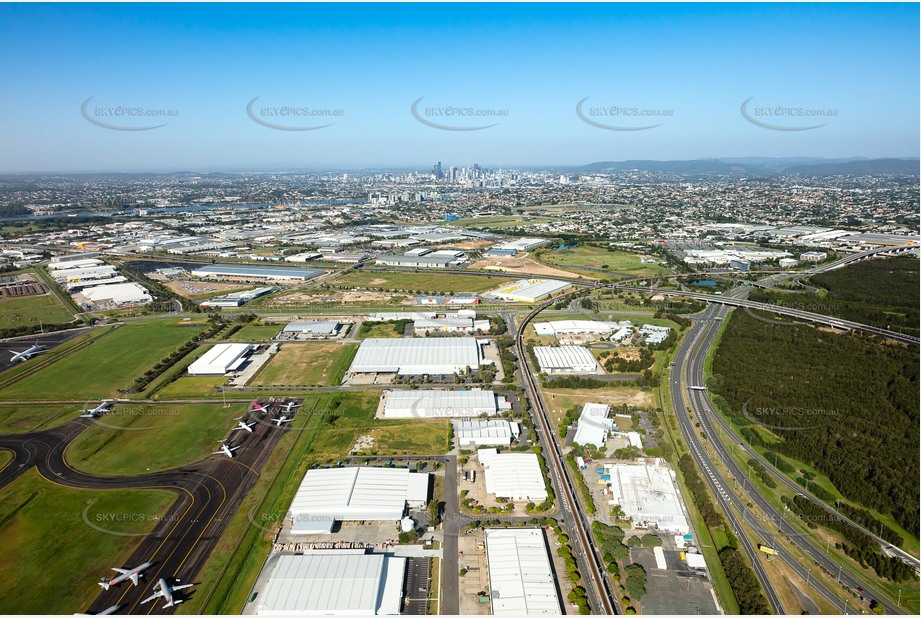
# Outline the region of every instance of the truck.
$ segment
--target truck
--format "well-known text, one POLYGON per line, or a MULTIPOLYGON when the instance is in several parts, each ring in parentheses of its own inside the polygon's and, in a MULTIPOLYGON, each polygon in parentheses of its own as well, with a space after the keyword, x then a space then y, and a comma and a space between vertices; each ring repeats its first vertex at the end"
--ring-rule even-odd
POLYGON ((758 543, 758 550, 764 553, 768 556, 773 556, 778 555, 778 552, 774 549, 768 546, 758 543))

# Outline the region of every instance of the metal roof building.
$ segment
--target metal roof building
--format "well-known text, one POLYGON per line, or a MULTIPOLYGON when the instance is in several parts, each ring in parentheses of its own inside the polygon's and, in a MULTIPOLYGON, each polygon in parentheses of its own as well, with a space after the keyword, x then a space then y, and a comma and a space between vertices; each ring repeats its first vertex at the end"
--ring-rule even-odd
POLYGON ((607 438, 614 426, 613 420, 608 418, 610 406, 599 403, 586 403, 583 408, 578 421, 576 433, 572 442, 582 445, 591 444, 599 448, 604 447, 607 438))
POLYGON ((405 375, 449 375, 470 368, 476 370, 483 361, 479 341, 473 337, 453 337, 451 338, 402 339, 382 338, 371 338, 363 340, 349 369, 349 373, 397 373, 405 375))
POLYGON ((428 500, 428 474, 412 472, 405 468, 379 468, 366 466, 319 469, 308 470, 303 479, 290 506, 293 522, 292 534, 319 534, 331 532, 334 521, 355 521, 368 520, 381 521, 401 519, 408 505, 412 508, 423 508, 428 500))
POLYGON ((258 614, 273 616, 318 615, 399 615, 401 610, 406 559, 385 554, 366 553, 362 550, 315 550, 296 555, 285 554, 278 556, 266 587, 259 598, 258 614))
POLYGON ((512 439, 520 435, 518 423, 504 420, 466 419, 455 421, 455 433, 459 447, 480 446, 507 446, 511 444, 512 439))
POLYGON ((485 532, 487 561, 489 575, 492 615, 561 615, 565 613, 561 605, 543 532, 540 528, 487 528, 485 532))
POLYGON ((497 496, 519 501, 529 500, 536 502, 542 502, 548 498, 544 477, 535 453, 521 452, 503 453, 499 454, 495 448, 478 449, 478 460, 485 469, 486 491, 497 496))
POLYGON ((654 463, 605 464, 604 467, 610 474, 611 491, 609 505, 620 505, 624 513, 633 519, 635 525, 646 524, 657 529, 672 531, 679 534, 688 534, 689 528, 682 501, 676 484, 674 472, 662 460, 656 459, 654 463))
POLYGON ((586 334, 609 335, 626 325, 632 324, 628 321, 620 322, 614 322, 587 320, 554 320, 556 321, 540 322, 534 324, 534 329, 537 335, 544 336, 555 336, 561 334, 586 334))
POLYGON ((223 375, 238 368, 246 360, 245 356, 254 346, 243 343, 219 344, 214 346, 188 367, 188 373, 193 376, 212 375, 223 375))
POLYGON ((534 351, 542 372, 550 374, 579 373, 595 373, 598 367, 597 362, 591 351, 584 347, 571 345, 561 346, 535 346, 534 351))
POLYGON ((321 320, 319 321, 294 321, 287 324, 282 331, 282 335, 295 337, 314 338, 326 338, 336 336, 339 332, 341 324, 335 320, 321 320))
POLYGON ((100 307, 107 306, 119 306, 148 303, 152 300, 148 291, 139 284, 131 282, 108 285, 99 285, 82 290, 79 294, 88 302, 100 307))
POLYGON ((484 296, 503 299, 508 301, 527 302, 536 302, 572 285, 567 282, 548 279, 534 279, 522 279, 484 294, 484 296))
POLYGON ((385 391, 382 396, 383 402, 382 418, 450 418, 488 416, 511 409, 511 405, 504 397, 489 390, 423 390, 397 390, 385 391))
POLYGON ((235 264, 215 264, 201 267, 191 271, 192 275, 205 278, 229 278, 271 280, 298 280, 305 281, 323 274, 324 270, 286 267, 269 267, 235 264))

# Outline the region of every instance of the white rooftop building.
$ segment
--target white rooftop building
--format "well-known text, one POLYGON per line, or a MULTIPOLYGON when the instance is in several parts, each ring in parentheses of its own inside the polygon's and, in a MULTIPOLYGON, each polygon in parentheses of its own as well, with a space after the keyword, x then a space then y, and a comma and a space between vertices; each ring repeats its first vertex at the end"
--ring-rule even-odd
POLYGON ((541 371, 550 374, 585 373, 595 373, 598 368, 597 362, 591 351, 584 347, 571 345, 561 346, 535 346, 534 351, 541 371))
POLYGON ((335 521, 351 521, 372 520, 376 521, 401 520, 407 507, 422 508, 428 503, 429 474, 412 472, 406 468, 382 468, 366 467, 346 467, 308 470, 303 479, 290 506, 293 523, 292 534, 321 534, 331 532, 335 521))
POLYGON ((582 445, 591 444, 599 448, 604 447, 609 434, 614 429, 614 420, 608 418, 610 406, 599 403, 586 403, 583 408, 578 421, 576 433, 573 442, 582 445))
POLYGON ((618 322, 612 322, 589 320, 556 320, 558 321, 540 322, 534 324, 534 329, 537 335, 544 336, 556 336, 562 334, 582 334, 604 336, 608 336, 624 327, 628 327, 632 324, 628 321, 618 322))
POLYGON ((522 452, 500 453, 494 448, 478 449, 478 459, 484 470, 487 493, 517 501, 529 500, 535 502, 542 502, 548 498, 544 477, 535 453, 522 452))
POLYGON ((495 419, 491 420, 481 419, 466 419, 455 421, 455 433, 458 447, 501 446, 509 446, 513 440, 520 434, 518 423, 495 419))
POLYGON ((217 375, 224 375, 239 368, 246 360, 246 354, 254 348, 251 344, 239 343, 215 345, 188 367, 188 373, 192 376, 217 375))
POLYGON ((650 345, 656 345, 664 341, 671 331, 671 328, 664 326, 657 326, 650 324, 645 324, 639 329, 644 338, 644 342, 650 345))
POLYGON ((403 586, 407 559, 386 554, 366 553, 362 550, 314 550, 295 555, 285 554, 278 556, 265 588, 259 596, 258 614, 270 616, 336 615, 399 615, 402 608, 403 586))
POLYGON ((473 337, 453 337, 451 338, 371 338, 363 340, 349 369, 349 373, 398 373, 404 375, 449 375, 469 369, 476 370, 483 361, 479 340, 473 337))
POLYGON ((562 615, 563 613, 543 532, 540 528, 487 528, 485 532, 487 560, 489 575, 491 608, 493 615, 562 615))
POLYGON ((675 474, 663 460, 656 459, 654 463, 643 462, 619 464, 605 464, 604 467, 610 475, 611 491, 609 505, 620 505, 625 514, 633 519, 634 525, 640 527, 647 526, 651 528, 682 534, 689 534, 689 527, 681 498, 675 479, 675 474))
POLYGON ((522 279, 484 294, 485 297, 498 298, 509 301, 530 303, 544 299, 557 292, 569 287, 571 284, 567 282, 548 279, 538 279, 522 279))
POLYGON ((500 411, 511 410, 511 405, 505 397, 488 390, 395 390, 385 391, 382 395, 383 403, 382 418, 454 418, 490 416, 500 411))
POLYGON ((99 285, 83 289, 79 294, 86 302, 94 304, 98 307, 111 306, 123 306, 149 303, 152 299, 147 290, 139 284, 132 282, 108 285, 99 285))

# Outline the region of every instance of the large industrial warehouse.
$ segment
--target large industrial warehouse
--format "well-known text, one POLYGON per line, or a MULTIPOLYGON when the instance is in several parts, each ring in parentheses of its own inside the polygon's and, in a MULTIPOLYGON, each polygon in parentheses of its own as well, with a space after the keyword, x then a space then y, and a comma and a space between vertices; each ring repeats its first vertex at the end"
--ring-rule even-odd
POLYGON ((517 452, 499 454, 495 448, 485 448, 477 450, 479 463, 484 466, 485 483, 487 492, 497 496, 517 501, 543 502, 548 497, 544 477, 535 453, 517 452))
POLYGON ((363 340, 349 369, 349 373, 398 373, 404 375, 448 375, 469 370, 476 370, 483 361, 480 344, 475 337, 455 337, 453 338, 427 338, 413 339, 371 338, 363 340))
POLYGON ((678 534, 689 534, 689 528, 682 501, 676 484, 674 472, 663 461, 657 459, 653 463, 605 464, 604 468, 609 472, 611 489, 609 504, 620 505, 625 515, 632 518, 635 526, 647 525, 662 530, 672 531, 678 534))
POLYGON ((487 528, 485 532, 487 561, 489 576, 492 615, 564 615, 557 592, 557 587, 542 530, 538 528, 487 528))
POLYGON ((542 300, 563 289, 570 287, 571 283, 548 279, 522 279, 484 294, 485 297, 498 298, 508 301, 530 303, 542 300))
POLYGON ((462 448, 469 447, 492 446, 509 446, 513 439, 517 438, 520 433, 518 423, 495 419, 491 420, 483 419, 465 419, 455 421, 455 434, 458 447, 462 448))
POLYGON ((535 346, 534 351, 540 367, 540 371, 549 374, 588 373, 596 373, 598 369, 598 364, 591 351, 584 347, 569 345, 562 346, 535 346))
POLYGON ((194 276, 205 278, 244 280, 276 280, 305 281, 316 277, 324 273, 323 270, 286 267, 267 267, 238 264, 215 264, 203 266, 190 272, 194 276))
POLYGON ((291 504, 290 510, 293 520, 292 534, 322 534, 331 532, 336 521, 396 521, 402 518, 407 508, 423 508, 428 502, 429 474, 412 472, 405 468, 344 467, 307 470, 291 504))
POLYGON ((188 367, 188 374, 193 376, 224 375, 239 368, 246 360, 246 354, 254 347, 250 344, 237 343, 233 344, 219 344, 214 346, 188 367))
POLYGON ((407 390, 385 391, 382 396, 382 418, 454 418, 491 416, 500 411, 511 410, 511 405, 506 398, 488 390, 423 390, 407 390))
POLYGON ((285 554, 269 559, 275 560, 266 587, 259 596, 258 614, 269 616, 329 615, 397 615, 401 613, 404 579, 407 559, 387 554, 367 553, 363 550, 314 550, 295 555, 285 554))
POLYGON ((586 403, 581 412, 573 442, 580 445, 591 444, 599 448, 603 448, 609 435, 614 429, 614 420, 608 418, 610 406, 599 403, 586 403))

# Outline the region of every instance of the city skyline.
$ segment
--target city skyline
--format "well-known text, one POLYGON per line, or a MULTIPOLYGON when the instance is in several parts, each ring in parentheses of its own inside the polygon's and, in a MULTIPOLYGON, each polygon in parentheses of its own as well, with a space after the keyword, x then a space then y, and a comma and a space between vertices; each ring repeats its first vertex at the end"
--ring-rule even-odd
POLYGON ((4 82, 16 84, 17 96, 4 101, 2 127, 12 148, 0 157, 0 173, 251 171, 303 169, 430 168, 433 161, 476 162, 491 168, 576 166, 598 161, 714 159, 748 157, 918 157, 919 130, 917 5, 668 5, 543 5, 257 5, 53 5, 3 5, 0 50, 21 60, 0 69, 4 82), (137 107, 158 115, 137 117, 137 107))

